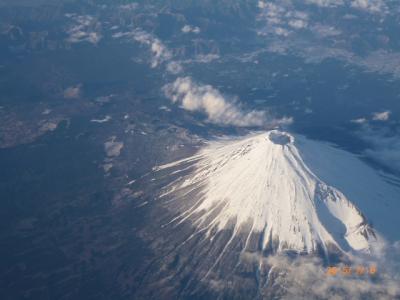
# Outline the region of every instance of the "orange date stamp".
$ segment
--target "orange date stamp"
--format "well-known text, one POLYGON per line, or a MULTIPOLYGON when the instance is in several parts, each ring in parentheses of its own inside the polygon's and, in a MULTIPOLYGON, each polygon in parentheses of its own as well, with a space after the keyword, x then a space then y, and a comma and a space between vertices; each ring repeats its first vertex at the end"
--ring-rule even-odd
POLYGON ((355 267, 347 266, 340 266, 342 267, 334 266, 329 266, 326 271, 326 275, 331 276, 336 276, 340 275, 345 276, 354 275, 361 276, 368 275, 372 276, 377 274, 377 267, 376 265, 364 266, 361 265, 357 266, 353 266, 355 267))

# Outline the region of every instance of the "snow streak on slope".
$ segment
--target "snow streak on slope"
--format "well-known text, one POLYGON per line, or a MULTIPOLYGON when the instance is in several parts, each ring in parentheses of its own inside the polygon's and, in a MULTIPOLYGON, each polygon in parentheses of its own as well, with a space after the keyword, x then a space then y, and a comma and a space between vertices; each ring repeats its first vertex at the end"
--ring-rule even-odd
POLYGON ((243 234, 243 228, 249 228, 244 249, 254 233, 261 234, 260 249, 272 249, 278 251, 291 250, 310 253, 323 249, 326 254, 332 250, 338 251, 357 250, 369 251, 371 245, 377 241, 377 235, 370 227, 360 210, 350 202, 342 192, 320 179, 306 165, 296 146, 294 137, 287 133, 274 130, 266 133, 259 133, 242 138, 212 141, 196 155, 180 161, 157 167, 156 171, 169 170, 180 177, 166 187, 161 196, 174 201, 187 201, 188 197, 195 197, 193 204, 184 208, 170 223, 180 223, 189 220, 198 228, 197 232, 205 232, 211 240, 217 232, 227 229, 232 229, 231 241, 239 234, 243 234))

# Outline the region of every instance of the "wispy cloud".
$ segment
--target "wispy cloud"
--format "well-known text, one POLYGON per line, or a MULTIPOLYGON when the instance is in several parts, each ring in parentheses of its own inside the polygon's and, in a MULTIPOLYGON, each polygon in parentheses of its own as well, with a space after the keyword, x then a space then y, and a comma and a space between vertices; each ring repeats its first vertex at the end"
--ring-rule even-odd
POLYGON ((345 3, 341 0, 306 0, 305 2, 309 4, 313 4, 322 7, 334 7, 339 6, 344 4, 345 3))
POLYGON ((218 54, 198 54, 200 55, 196 55, 196 56, 193 60, 189 60, 192 62, 201 63, 209 63, 216 60, 220 59, 220 55, 218 54))
POLYGON ((363 124, 367 122, 367 119, 363 117, 361 118, 359 118, 351 120, 352 123, 359 124, 363 124))
POLYGON ((164 86, 163 90, 165 94, 172 102, 180 104, 183 109, 194 112, 200 112, 206 115, 208 122, 223 125, 229 125, 241 127, 261 126, 269 124, 280 125, 288 124, 292 122, 292 118, 276 119, 268 119, 266 111, 255 111, 257 110, 246 111, 242 109, 242 105, 235 100, 229 101, 216 89, 209 85, 201 85, 196 83, 189 77, 179 77, 174 82, 164 86))
POLYGON ((331 37, 336 36, 341 34, 341 31, 334 27, 335 26, 331 26, 320 24, 318 23, 311 27, 312 32, 318 36, 323 37, 331 37))
POLYGON ((304 29, 308 27, 308 14, 302 11, 298 11, 293 8, 288 6, 287 3, 276 3, 259 1, 258 6, 260 10, 260 13, 258 17, 259 20, 265 20, 268 24, 260 34, 273 34, 285 37, 293 32, 289 29, 296 30, 304 29))
POLYGON ((309 4, 313 4, 322 7, 336 7, 341 6, 348 5, 353 8, 360 10, 363 10, 372 13, 382 13, 386 12, 387 8, 387 7, 383 0, 352 0, 348 1, 338 0, 306 0, 305 2, 309 4))
POLYGON ((120 4, 119 9, 126 11, 132 11, 137 9, 139 5, 137 4, 139 3, 131 3, 127 4, 121 5, 120 4))
POLYGON ((67 41, 71 43, 90 42, 88 43, 96 44, 102 39, 101 30, 101 24, 93 17, 89 15, 85 15, 67 14, 66 16, 74 21, 74 23, 67 31, 68 36, 67 41))
POLYGON ((140 29, 136 29, 128 32, 118 32, 113 34, 113 38, 119 39, 120 38, 129 38, 143 45, 147 46, 149 50, 151 55, 150 64, 152 68, 156 68, 164 62, 169 60, 172 58, 172 54, 170 50, 166 47, 162 41, 151 34, 140 29))
POLYGON ((170 52, 164 44, 157 38, 156 38, 150 34, 141 30, 135 30, 133 33, 133 38, 137 41, 145 45, 149 46, 152 56, 151 63, 151 67, 154 68, 156 67, 163 62, 170 59, 172 56, 171 52, 170 52))
POLYGON ((305 20, 299 19, 293 19, 295 20, 290 20, 288 24, 292 27, 296 29, 306 28, 307 26, 307 22, 305 20))

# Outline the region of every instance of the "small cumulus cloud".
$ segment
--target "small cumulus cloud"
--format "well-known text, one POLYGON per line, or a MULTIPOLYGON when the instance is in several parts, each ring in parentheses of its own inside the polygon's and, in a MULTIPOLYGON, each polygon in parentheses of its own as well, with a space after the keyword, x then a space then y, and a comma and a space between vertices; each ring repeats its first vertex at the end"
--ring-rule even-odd
POLYGON ((296 29, 300 29, 308 27, 307 26, 307 22, 304 20, 298 19, 294 19, 296 20, 290 20, 288 24, 292 27, 296 29))
POLYGON ((275 34, 280 36, 284 36, 285 37, 289 35, 290 31, 287 30, 287 29, 280 27, 276 27, 274 30, 275 34))
POLYGON ((189 77, 180 77, 173 82, 164 86, 163 90, 166 96, 174 103, 179 103, 183 109, 194 112, 200 112, 205 114, 209 122, 222 125, 228 125, 242 127, 247 127, 269 125, 286 125, 292 122, 291 118, 278 119, 269 119, 265 111, 258 111, 254 110, 248 111, 244 111, 241 104, 234 100, 229 101, 216 89, 209 85, 201 85, 196 83, 189 77))
POLYGON ((382 13, 386 11, 387 9, 386 5, 383 0, 354 0, 351 2, 351 6, 355 8, 363 10, 374 13, 382 13))
POLYGON ((200 33, 200 28, 196 26, 195 26, 186 25, 182 27, 181 31, 184 33, 193 33, 197 34, 200 33))
POLYGON ((359 124, 363 124, 369 121, 366 120, 368 119, 361 117, 363 118, 359 118, 351 120, 352 123, 359 124))
POLYGON ((286 11, 286 9, 284 6, 268 2, 259 1, 258 6, 261 10, 261 14, 260 14, 259 18, 264 18, 270 25, 273 24, 279 24, 283 22, 282 19, 281 19, 286 11))
POLYGON ((295 29, 303 29, 308 27, 308 21, 309 17, 307 13, 300 11, 298 11, 294 10, 296 11, 291 11, 287 12, 285 16, 286 16, 288 23, 289 26, 295 29))
POLYGON ((183 68, 181 64, 178 62, 176 61, 172 61, 168 63, 166 67, 167 72, 171 73, 172 74, 178 74, 183 72, 183 68))
POLYGON ((391 112, 389 111, 385 111, 383 112, 378 112, 374 113, 372 119, 375 121, 388 121, 390 117, 391 112))
POLYGON ((258 6, 257 4, 258 8, 263 9, 268 5, 263 1, 258 1, 258 6))
POLYGON ((93 17, 89 15, 85 15, 67 14, 66 17, 70 18, 75 22, 67 31, 68 36, 67 40, 69 43, 73 43, 88 42, 93 44, 97 44, 102 38, 101 29, 101 24, 93 17))
POLYGON ((302 11, 295 10, 284 2, 280 3, 273 3, 269 2, 259 1, 258 6, 260 10, 260 14, 258 16, 258 20, 265 20, 267 24, 262 33, 263 35, 267 33, 273 34, 284 37, 287 37, 291 32, 288 28, 295 30, 303 29, 308 27, 308 21, 309 17, 307 13, 302 11))

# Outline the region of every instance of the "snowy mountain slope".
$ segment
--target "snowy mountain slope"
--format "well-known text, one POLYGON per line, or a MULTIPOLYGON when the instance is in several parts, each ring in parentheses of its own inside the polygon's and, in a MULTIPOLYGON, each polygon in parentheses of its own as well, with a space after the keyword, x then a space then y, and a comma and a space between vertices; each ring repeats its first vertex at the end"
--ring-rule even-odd
POLYGON ((296 146, 301 154, 305 163, 313 172, 318 178, 341 191, 349 199, 362 211, 377 231, 383 234, 385 238, 393 242, 399 240, 400 237, 398 229, 400 226, 400 189, 395 180, 387 175, 378 173, 376 170, 370 167, 357 157, 345 151, 328 144, 307 139, 301 136, 296 136, 296 146))
MULTIPOLYGON (((298 137, 279 131, 272 131, 234 139, 223 139, 211 142, 196 155, 176 162, 154 168, 158 172, 167 171, 180 177, 165 188, 160 197, 182 204, 175 216, 168 224, 179 224, 189 220, 197 229, 196 234, 202 232, 212 240, 217 233, 226 229, 233 229, 232 235, 226 246, 239 234, 247 234, 243 248, 245 250, 254 233, 260 234, 259 248, 263 250, 270 249, 276 251, 291 250, 310 253, 321 249, 326 253, 332 250, 341 252, 350 250, 369 251, 372 245, 380 239, 376 232, 369 226, 366 218, 350 200, 349 195, 355 196, 357 189, 345 194, 332 183, 331 178, 321 171, 325 167, 323 163, 317 164, 319 159, 335 164, 330 156, 334 153, 338 159, 344 154, 349 168, 356 168, 353 172, 333 175, 347 177, 340 180, 353 182, 357 186, 357 169, 361 172, 358 176, 363 176, 369 168, 352 155, 340 150, 332 150, 330 146, 298 137), (301 145, 302 153, 297 146, 297 138, 301 145), (194 198, 187 206, 188 197, 194 198), (318 154, 318 159, 312 157, 318 154), (302 158, 307 156, 307 162, 302 158)), ((336 179, 335 183, 342 182, 336 179)))

